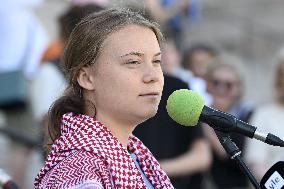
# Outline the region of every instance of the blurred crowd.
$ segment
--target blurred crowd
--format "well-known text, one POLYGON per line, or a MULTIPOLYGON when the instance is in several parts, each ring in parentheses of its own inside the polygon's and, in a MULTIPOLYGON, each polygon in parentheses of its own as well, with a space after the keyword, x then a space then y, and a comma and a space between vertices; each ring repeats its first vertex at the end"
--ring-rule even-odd
MULTIPOLYGON (((188 128, 179 125, 168 117, 165 106, 167 98, 173 91, 184 88, 196 91, 203 96, 206 105, 231 114, 239 119, 261 128, 261 130, 275 134, 284 140, 284 131, 280 130, 284 122, 284 48, 270 57, 275 56, 274 86, 269 89, 262 90, 272 90, 274 97, 271 102, 256 104, 248 99, 244 100, 247 69, 247 64, 233 52, 228 53, 225 49, 216 48, 220 45, 202 41, 186 44, 183 36, 185 25, 193 25, 197 22, 202 22, 202 0, 145 0, 143 6, 136 4, 131 1, 121 1, 122 6, 142 12, 147 18, 155 20, 161 27, 166 39, 163 45, 162 66, 165 78, 165 84, 162 98, 157 115, 153 118, 138 126, 134 133, 152 151, 153 155, 157 158, 177 189, 193 188, 198 189, 247 189, 251 187, 247 178, 234 161, 230 158, 221 145, 213 129, 204 123, 198 123, 197 127, 188 128)), ((21 188, 31 188, 33 180, 46 154, 42 142, 47 131, 45 117, 55 98, 64 93, 67 79, 60 66, 61 56, 68 38, 76 24, 85 16, 112 6, 111 0, 74 0, 68 1, 68 7, 60 15, 57 22, 59 33, 56 39, 49 40, 45 28, 34 13, 33 8, 45 2, 42 0, 11 0, 0 3, 0 81, 1 85, 0 100, 0 168, 7 172, 21 188), (11 91, 19 95, 11 97, 5 93, 11 91), (34 154, 40 155, 35 159, 34 154)), ((270 146, 254 139, 250 139, 238 134, 232 133, 230 137, 242 151, 242 157, 258 181, 273 164, 284 159, 284 151, 278 147, 270 146)))

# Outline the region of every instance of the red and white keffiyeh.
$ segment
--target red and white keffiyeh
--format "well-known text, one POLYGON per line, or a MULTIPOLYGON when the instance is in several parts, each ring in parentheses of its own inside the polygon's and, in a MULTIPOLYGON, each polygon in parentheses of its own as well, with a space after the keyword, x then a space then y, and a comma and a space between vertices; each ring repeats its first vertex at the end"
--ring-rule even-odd
MULTIPOLYGON (((75 189, 87 188, 98 189, 102 188, 109 189, 113 188, 140 189, 146 189, 146 187, 141 174, 137 168, 127 149, 124 148, 117 138, 112 135, 108 128, 94 118, 84 115, 73 115, 73 113, 63 114, 61 129, 61 135, 53 144, 51 152, 47 158, 44 166, 40 171, 35 180, 35 189, 60 189, 64 188, 75 189)), ((165 189, 173 187, 169 179, 149 150, 143 144, 139 139, 132 135, 129 137, 128 150, 136 155, 141 168, 154 187, 158 189, 162 188, 165 189)))

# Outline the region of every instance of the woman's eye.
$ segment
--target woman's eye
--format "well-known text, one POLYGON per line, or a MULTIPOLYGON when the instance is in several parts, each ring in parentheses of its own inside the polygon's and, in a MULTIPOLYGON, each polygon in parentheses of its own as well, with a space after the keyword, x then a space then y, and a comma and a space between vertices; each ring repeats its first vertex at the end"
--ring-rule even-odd
POLYGON ((161 64, 161 60, 155 60, 152 62, 159 64, 161 64))
POLYGON ((126 63, 132 65, 139 64, 141 63, 138 61, 129 61, 126 63))

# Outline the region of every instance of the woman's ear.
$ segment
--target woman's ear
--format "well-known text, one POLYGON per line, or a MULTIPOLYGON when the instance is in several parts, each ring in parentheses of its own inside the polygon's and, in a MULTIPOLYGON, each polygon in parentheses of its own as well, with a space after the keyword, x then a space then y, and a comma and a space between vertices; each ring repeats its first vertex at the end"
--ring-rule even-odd
POLYGON ((94 74, 93 76, 91 67, 84 67, 80 69, 77 79, 77 81, 81 87, 87 90, 94 90, 94 78, 93 80, 94 74))

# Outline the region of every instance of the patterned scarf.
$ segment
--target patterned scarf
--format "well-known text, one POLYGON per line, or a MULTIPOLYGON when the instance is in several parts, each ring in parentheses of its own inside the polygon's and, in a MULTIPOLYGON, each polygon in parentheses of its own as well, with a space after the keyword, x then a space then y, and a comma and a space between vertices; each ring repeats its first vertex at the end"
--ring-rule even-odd
MULTIPOLYGON (((142 189, 146 189, 142 176, 135 164, 128 151, 122 145, 117 138, 113 136, 108 128, 94 118, 84 115, 73 115, 73 113, 63 114, 61 129, 61 135, 53 144, 51 152, 47 158, 44 166, 40 171, 35 180, 35 189, 43 189, 50 188, 55 189, 64 188, 68 188, 86 183, 91 181, 95 181, 101 184, 105 189, 118 188, 123 188, 132 189, 137 188, 142 189)), ((136 155, 141 168, 149 180, 155 188, 173 188, 169 179, 149 150, 143 144, 139 139, 132 135, 129 137, 128 150, 136 155)))

